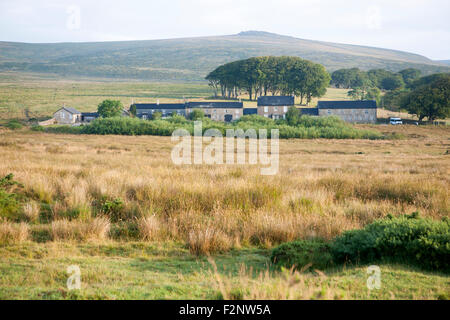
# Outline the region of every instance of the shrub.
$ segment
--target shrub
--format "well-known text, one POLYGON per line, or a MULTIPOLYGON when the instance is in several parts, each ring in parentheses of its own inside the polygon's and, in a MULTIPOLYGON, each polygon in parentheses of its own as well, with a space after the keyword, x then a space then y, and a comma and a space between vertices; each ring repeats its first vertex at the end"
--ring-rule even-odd
POLYGON ((46 129, 42 126, 38 125, 33 125, 31 128, 32 131, 40 132, 44 132, 45 130, 46 129))
POLYGON ((361 264, 380 262, 411 264, 429 270, 450 272, 450 231, 448 218, 442 221, 419 218, 417 213, 416 214, 378 220, 361 230, 354 230, 348 231, 339 236, 329 243, 318 240, 312 241, 296 241, 284 244, 273 250, 272 255, 272 262, 282 266, 301 268, 310 263, 316 268, 326 268, 334 264, 351 263, 363 263, 361 264))
POLYGON ((276 248, 272 252, 271 261, 275 264, 289 268, 294 267, 300 270, 310 265, 312 269, 318 269, 322 270, 332 266, 333 262, 329 243, 322 240, 299 240, 292 242, 283 244, 276 248))
POLYGON ((16 189, 24 187, 21 184, 13 180, 14 177, 13 174, 9 174, 4 177, 0 179, 0 218, 6 218, 14 220, 19 220, 21 211, 21 207, 20 203, 21 197, 19 194, 15 193, 16 189))
POLYGON ((6 124, 5 126, 10 129, 12 130, 21 129, 23 127, 22 123, 17 120, 9 120, 6 124))
POLYGON ((388 261, 413 264, 426 269, 446 271, 450 271, 450 232, 448 220, 440 221, 419 218, 417 214, 409 216, 403 216, 396 218, 390 218, 376 221, 361 230, 354 230, 346 232, 335 240, 331 247, 335 261, 340 263, 349 262, 371 263, 375 261, 388 261))
POLYGON ((99 203, 101 213, 107 216, 111 219, 112 222, 117 222, 123 220, 127 217, 125 217, 124 204, 123 200, 119 198, 111 199, 106 198, 108 197, 102 197, 102 198, 99 203))

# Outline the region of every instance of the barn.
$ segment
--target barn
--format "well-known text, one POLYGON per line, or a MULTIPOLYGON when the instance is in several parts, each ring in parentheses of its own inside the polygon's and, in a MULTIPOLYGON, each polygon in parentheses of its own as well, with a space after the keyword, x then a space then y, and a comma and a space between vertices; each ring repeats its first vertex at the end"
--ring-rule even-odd
POLYGON ((343 121, 351 123, 376 123, 377 119, 377 106, 376 101, 370 100, 365 101, 319 101, 317 106, 319 116, 336 116, 342 119, 343 121))

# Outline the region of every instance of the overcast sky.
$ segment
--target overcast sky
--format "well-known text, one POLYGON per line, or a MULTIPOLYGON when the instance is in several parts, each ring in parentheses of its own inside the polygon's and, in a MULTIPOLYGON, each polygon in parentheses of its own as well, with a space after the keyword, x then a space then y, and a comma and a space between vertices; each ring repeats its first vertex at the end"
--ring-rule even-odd
POLYGON ((156 39, 232 34, 248 30, 260 30, 308 39, 373 46, 408 51, 424 55, 432 59, 450 59, 450 0, 444 0, 297 0, 128 0, 124 1, 104 0, 0 0, 0 41, 41 42, 69 42, 156 39))

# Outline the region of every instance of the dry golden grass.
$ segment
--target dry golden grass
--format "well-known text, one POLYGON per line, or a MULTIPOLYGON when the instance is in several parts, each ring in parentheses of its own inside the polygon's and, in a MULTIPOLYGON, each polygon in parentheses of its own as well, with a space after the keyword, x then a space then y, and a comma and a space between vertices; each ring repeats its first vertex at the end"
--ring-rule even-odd
MULTIPOLYGON (((48 220, 54 223, 54 239, 84 239, 91 238, 69 230, 78 224, 88 226, 94 217, 104 214, 100 204, 105 199, 121 199, 124 204, 113 213, 119 220, 136 221, 140 237, 148 241, 172 240, 185 242, 194 254, 204 254, 223 251, 233 247, 252 245, 268 247, 293 239, 319 237, 330 239, 348 229, 360 228, 378 218, 418 211, 424 216, 438 219, 449 215, 449 128, 404 126, 395 128, 385 126, 362 126, 387 132, 394 131, 405 136, 404 140, 282 140, 280 146, 280 170, 276 176, 260 176, 260 166, 206 166, 176 166, 171 162, 170 153, 173 145, 168 137, 81 136, 4 131, 0 133, 0 177, 13 172, 16 180, 24 184, 26 194, 33 200, 23 208, 27 221, 36 221, 37 203, 41 205, 40 212, 47 210, 48 220)), ((107 233, 92 231, 95 239, 105 238, 107 233)))
POLYGON ((161 237, 162 227, 161 229, 161 224, 159 220, 156 216, 152 215, 154 216, 144 217, 139 219, 137 223, 138 228, 140 236, 141 236, 142 240, 149 241, 157 240, 160 235, 161 237))
POLYGON ((72 221, 64 220, 56 220, 51 223, 51 234, 54 241, 70 240, 89 241, 101 241, 107 239, 110 228, 110 223, 108 219, 104 217, 95 218, 89 222, 72 221))
POLYGON ((18 224, 5 221, 0 221, 0 244, 13 243, 18 243, 26 241, 29 239, 30 231, 28 224, 22 222, 18 224))

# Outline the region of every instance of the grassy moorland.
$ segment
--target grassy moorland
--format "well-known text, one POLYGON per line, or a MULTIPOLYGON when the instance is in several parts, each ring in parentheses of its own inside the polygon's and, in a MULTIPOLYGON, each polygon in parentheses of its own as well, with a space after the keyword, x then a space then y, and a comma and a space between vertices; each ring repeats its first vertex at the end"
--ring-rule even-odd
POLYGON ((416 54, 385 49, 308 40, 264 32, 248 31, 233 35, 159 40, 83 43, 35 44, 0 42, 0 70, 15 72, 31 72, 45 74, 56 74, 67 77, 83 76, 96 78, 123 79, 134 79, 160 81, 201 81, 210 72, 219 65, 229 62, 256 56, 297 56, 323 65, 330 71, 342 68, 358 67, 365 70, 372 69, 385 69, 396 71, 412 67, 420 69, 424 74, 439 72, 448 72, 449 68, 445 65, 416 54))
MULTIPOLYGON (((206 83, 167 83, 145 82, 120 82, 84 80, 62 80, 56 77, 46 78, 42 76, 37 78, 33 75, 0 73, 0 121, 13 118, 25 119, 27 110, 29 118, 51 117, 63 104, 73 107, 83 112, 89 112, 96 111, 99 103, 106 99, 120 100, 126 109, 134 102, 139 103, 155 103, 158 99, 162 103, 170 103, 183 102, 183 97, 189 100, 201 101, 210 97, 213 93, 206 83)), ((348 90, 344 89, 329 88, 325 96, 320 100, 344 100, 349 99, 347 95, 348 90)), ((256 101, 247 101, 248 97, 243 94, 244 107, 256 107, 256 101)), ((317 103, 317 98, 310 103, 314 107, 317 103)))
POLYGON ((378 219, 419 211, 422 217, 438 220, 449 216, 449 131, 448 127, 414 126, 393 127, 364 125, 359 128, 380 130, 383 134, 401 133, 405 138, 400 140, 284 140, 280 142, 280 171, 276 176, 260 176, 260 166, 207 166, 176 166, 169 160, 173 144, 168 137, 135 136, 59 135, 32 132, 27 129, 15 130, 0 129, 0 179, 13 172, 14 177, 1 180, 0 196, 2 222, 0 226, 0 298, 67 299, 196 298, 297 299, 323 298, 376 299, 428 299, 449 298, 450 281, 447 274, 424 271, 408 265, 381 264, 382 289, 369 291, 366 286, 366 266, 343 266, 316 272, 295 273, 276 269, 270 264, 271 249, 282 243, 298 239, 332 239, 347 230, 360 229, 378 219), (67 266, 75 264, 81 267, 82 291, 67 291, 67 266))

